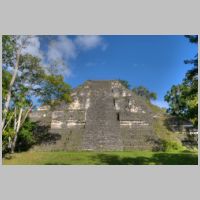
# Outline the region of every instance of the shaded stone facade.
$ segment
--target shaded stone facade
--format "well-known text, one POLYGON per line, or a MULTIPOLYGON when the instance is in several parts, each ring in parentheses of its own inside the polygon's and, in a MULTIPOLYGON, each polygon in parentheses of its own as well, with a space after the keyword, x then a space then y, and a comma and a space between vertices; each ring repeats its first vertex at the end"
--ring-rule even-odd
POLYGON ((58 107, 53 111, 48 107, 40 107, 38 110, 31 113, 30 117, 33 121, 38 122, 40 126, 49 126, 48 133, 52 135, 60 135, 59 139, 51 144, 42 144, 37 148, 48 150, 69 150, 67 151, 76 150, 110 151, 135 150, 144 150, 156 148, 158 139, 156 135, 153 131, 152 123, 154 115, 143 100, 143 99, 134 94, 123 86, 119 81, 86 81, 84 84, 73 90, 72 94, 73 102, 67 105, 65 104, 58 107))

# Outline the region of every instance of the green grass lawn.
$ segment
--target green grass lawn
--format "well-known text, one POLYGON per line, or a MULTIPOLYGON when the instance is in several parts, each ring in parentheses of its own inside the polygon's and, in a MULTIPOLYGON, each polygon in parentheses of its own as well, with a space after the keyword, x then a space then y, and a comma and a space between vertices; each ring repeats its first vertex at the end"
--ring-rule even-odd
POLYGON ((121 152, 33 152, 29 151, 31 152, 16 153, 12 155, 6 155, 3 159, 3 164, 6 165, 198 165, 198 156, 197 152, 157 152, 143 151, 121 152))

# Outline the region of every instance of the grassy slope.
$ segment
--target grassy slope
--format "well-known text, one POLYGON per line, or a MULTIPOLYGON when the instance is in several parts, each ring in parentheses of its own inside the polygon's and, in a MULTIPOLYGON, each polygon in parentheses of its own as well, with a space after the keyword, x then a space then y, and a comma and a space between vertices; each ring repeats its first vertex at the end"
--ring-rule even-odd
POLYGON ((3 159, 3 164, 14 165, 156 165, 154 164, 163 165, 198 165, 198 157, 197 153, 193 152, 171 152, 166 153, 162 152, 138 151, 133 152, 75 152, 31 152, 17 153, 12 155, 12 158, 8 156, 8 157, 3 159))
MULTIPOLYGON (((148 107, 159 116, 159 117, 154 120, 153 125, 154 130, 158 137, 163 140, 170 142, 176 142, 181 148, 181 143, 177 136, 178 133, 173 132, 168 129, 165 124, 165 120, 169 117, 166 113, 166 111, 155 105, 150 104, 152 103, 147 102, 148 107)), ((184 146, 183 148, 180 150, 184 150, 184 146)))
POLYGON ((179 143, 181 145, 180 141, 177 136, 177 133, 175 133, 171 131, 167 128, 165 124, 165 120, 169 117, 166 113, 166 110, 155 105, 146 100, 141 97, 137 96, 134 97, 137 98, 141 104, 145 105, 150 110, 157 116, 154 120, 153 123, 153 128, 158 137, 162 140, 171 141, 179 143))

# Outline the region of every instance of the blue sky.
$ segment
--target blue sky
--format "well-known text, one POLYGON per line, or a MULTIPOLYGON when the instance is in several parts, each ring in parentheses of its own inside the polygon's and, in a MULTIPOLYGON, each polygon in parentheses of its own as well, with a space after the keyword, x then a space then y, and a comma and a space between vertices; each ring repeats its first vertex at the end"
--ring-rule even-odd
POLYGON ((140 85, 147 87, 151 91, 156 92, 158 96, 158 100, 154 103, 160 106, 167 106, 166 102, 164 102, 164 96, 173 84, 180 84, 187 70, 193 66, 184 64, 184 60, 187 59, 193 58, 197 52, 197 45, 189 43, 188 39, 181 35, 177 36, 170 35, 166 36, 153 36, 141 35, 142 36, 131 35, 123 36, 113 35, 108 36, 39 36, 38 45, 39 52, 43 54, 43 63, 46 64, 53 60, 57 60, 61 61, 58 67, 63 75, 65 76, 65 81, 73 87, 75 87, 87 80, 107 80, 120 79, 127 80, 133 88, 140 85))

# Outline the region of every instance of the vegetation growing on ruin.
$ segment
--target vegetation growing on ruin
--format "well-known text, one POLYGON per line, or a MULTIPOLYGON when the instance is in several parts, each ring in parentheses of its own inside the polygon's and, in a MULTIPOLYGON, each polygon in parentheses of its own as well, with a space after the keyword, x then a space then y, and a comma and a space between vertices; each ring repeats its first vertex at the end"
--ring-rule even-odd
POLYGON ((147 104, 150 109, 156 114, 156 118, 153 121, 153 128, 155 132, 159 138, 162 146, 162 150, 166 152, 177 150, 184 150, 188 149, 184 146, 182 144, 179 138, 178 137, 180 133, 174 132, 170 130, 166 123, 166 122, 170 116, 167 113, 166 115, 166 110, 150 103, 151 102, 147 101, 147 104))
POLYGON ((147 88, 143 86, 138 86, 140 87, 134 87, 132 90, 133 92, 139 96, 143 97, 144 99, 148 101, 152 100, 156 100, 157 98, 157 94, 154 92, 150 92, 147 88))

